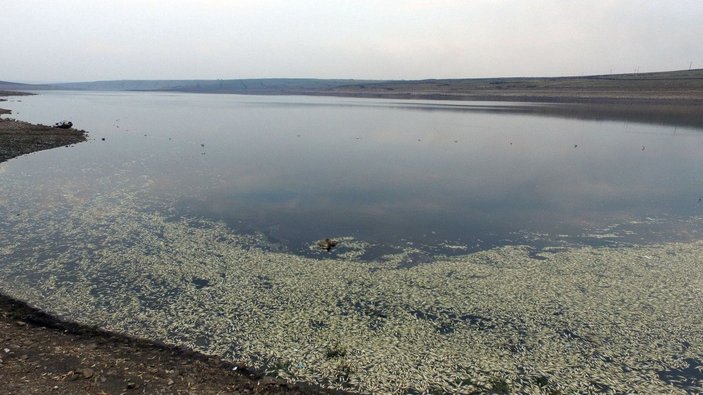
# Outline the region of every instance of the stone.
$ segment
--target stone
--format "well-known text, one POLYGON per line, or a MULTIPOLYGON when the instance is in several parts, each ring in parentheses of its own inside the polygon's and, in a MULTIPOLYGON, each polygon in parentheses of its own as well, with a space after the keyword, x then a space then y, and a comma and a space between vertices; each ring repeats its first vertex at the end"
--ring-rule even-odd
POLYGON ((84 378, 88 379, 94 376, 95 373, 93 369, 89 368, 85 368, 80 371, 80 372, 84 378))

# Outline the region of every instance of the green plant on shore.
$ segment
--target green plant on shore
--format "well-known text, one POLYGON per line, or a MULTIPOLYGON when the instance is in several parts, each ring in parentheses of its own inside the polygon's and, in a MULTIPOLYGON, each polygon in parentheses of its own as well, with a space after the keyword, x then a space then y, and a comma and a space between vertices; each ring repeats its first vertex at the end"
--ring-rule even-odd
POLYGON ((289 374, 290 372, 291 362, 283 360, 279 358, 271 358, 263 365, 263 369, 266 374, 273 374, 280 375, 280 373, 289 374))

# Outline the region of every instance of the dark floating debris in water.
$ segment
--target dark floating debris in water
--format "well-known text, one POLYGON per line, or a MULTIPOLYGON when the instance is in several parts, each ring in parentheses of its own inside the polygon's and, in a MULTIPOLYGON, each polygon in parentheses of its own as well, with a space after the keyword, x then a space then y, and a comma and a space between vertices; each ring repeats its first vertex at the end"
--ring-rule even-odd
POLYGON ((107 139, 104 137, 100 139, 103 141, 104 141, 107 139))
POLYGON ((54 124, 54 128, 66 129, 70 129, 73 125, 72 122, 68 121, 62 121, 54 124))
POLYGON ((577 148, 579 146, 576 144, 574 144, 574 148, 577 148))
POLYGON ((331 240, 333 239, 326 238, 326 239, 318 241, 317 243, 319 247, 328 251, 329 251, 336 246, 337 246, 338 242, 335 240, 331 240))

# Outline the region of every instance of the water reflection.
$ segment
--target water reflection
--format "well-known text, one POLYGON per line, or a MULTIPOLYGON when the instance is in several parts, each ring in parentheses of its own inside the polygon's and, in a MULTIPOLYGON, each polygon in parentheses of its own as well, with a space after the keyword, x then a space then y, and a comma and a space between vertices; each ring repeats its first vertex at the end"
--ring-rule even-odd
MULTIPOLYGON (((402 108, 412 107, 419 110, 430 111, 467 111, 508 114, 519 114, 536 115, 576 119, 603 121, 622 121, 643 124, 655 124, 699 128, 703 127, 703 104, 672 104, 624 103, 620 102, 608 103, 552 103, 548 104, 538 103, 525 104, 521 103, 504 103, 498 102, 475 105, 463 103, 427 106, 420 103, 414 105, 400 102, 395 105, 402 108)), ((391 108, 394 104, 389 104, 391 108)))
MULTIPOLYGON (((702 213, 703 162, 700 158, 701 133, 683 127, 675 136, 669 127, 628 121, 668 123, 676 109, 665 116, 644 109, 624 111, 573 105, 546 106, 517 104, 397 101, 358 99, 216 95, 104 93, 49 93, 10 104, 21 110, 23 119, 47 123, 59 118, 71 119, 80 127, 92 131, 93 142, 75 148, 79 152, 58 151, 14 164, 9 170, 30 173, 37 179, 62 179, 77 183, 90 195, 101 188, 72 171, 79 168, 83 174, 123 174, 138 180, 143 176, 154 180, 153 193, 173 199, 176 214, 223 220, 238 231, 263 232, 274 243, 303 253, 318 238, 348 236, 385 246, 413 243, 424 246, 461 245, 471 250, 516 243, 540 244, 524 234, 541 234, 553 242, 568 240, 596 244, 608 241, 662 240, 674 237, 672 232, 661 234, 662 229, 681 229, 674 234, 698 239, 700 231, 686 219, 702 213), (668 218, 668 226, 654 225, 635 231, 624 225, 649 218, 668 218), (46 163, 59 158, 71 172, 56 168, 46 171, 46 163), (601 237, 616 228, 622 230, 615 238, 601 237), (629 120, 625 122, 588 120, 602 118, 629 120)), ((690 118, 678 117, 675 123, 690 124, 690 118)), ((451 254, 451 247, 439 251, 451 254)))

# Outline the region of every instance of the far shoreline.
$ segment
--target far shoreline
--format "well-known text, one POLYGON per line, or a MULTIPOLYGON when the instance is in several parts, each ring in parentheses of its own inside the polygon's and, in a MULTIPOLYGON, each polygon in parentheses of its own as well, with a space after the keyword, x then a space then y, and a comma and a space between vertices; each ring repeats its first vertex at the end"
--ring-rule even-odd
MULTIPOLYGON (((492 109, 486 111, 502 111, 506 113, 516 113, 580 119, 624 121, 638 123, 650 123, 684 127, 703 128, 703 90, 673 95, 669 92, 634 92, 622 91, 590 92, 573 89, 563 89, 558 91, 508 90, 504 92, 467 93, 378 91, 370 92, 334 90, 294 91, 257 91, 235 92, 181 89, 163 90, 143 90, 118 90, 109 92, 179 93, 194 94, 225 94, 251 96, 293 96, 374 99, 406 101, 418 100, 447 101, 454 101, 469 105, 474 102, 515 103, 500 109, 492 109)), ((19 92, 0 92, 0 98, 3 94, 34 95, 31 91, 19 92)), ((82 90, 70 89, 65 92, 104 92, 104 90, 82 90)), ((476 108, 471 110, 483 111, 476 108)))
POLYGON ((415 80, 373 80, 351 79, 287 78, 203 79, 162 80, 111 80, 46 84, 28 84, 0 82, 0 90, 27 91, 48 90, 162 92, 242 94, 255 95, 285 95, 328 96, 391 99, 478 101, 502 101, 563 104, 576 103, 603 105, 673 105, 694 106, 703 105, 703 68, 655 72, 577 76, 543 77, 435 78, 415 80))

